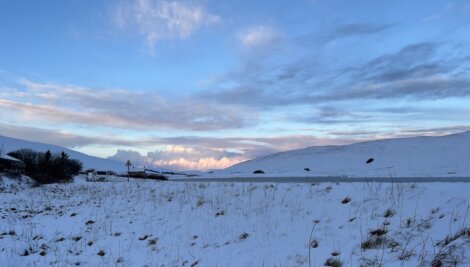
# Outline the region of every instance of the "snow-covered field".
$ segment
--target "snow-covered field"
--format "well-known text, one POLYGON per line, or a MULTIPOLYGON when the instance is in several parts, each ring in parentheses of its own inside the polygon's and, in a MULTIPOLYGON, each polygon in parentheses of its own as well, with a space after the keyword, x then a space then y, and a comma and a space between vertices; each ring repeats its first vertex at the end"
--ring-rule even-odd
MULTIPOLYGON (((129 183, 117 180, 103 183, 87 183, 77 177, 75 183, 46 185, 41 187, 6 190, 0 193, 0 266, 248 266, 323 266, 328 260, 332 267, 338 261, 344 266, 419 266, 430 266, 440 260, 444 267, 455 261, 460 266, 469 266, 470 183, 423 183, 417 184, 361 183, 282 184, 270 183, 192 183, 133 180, 129 183)), ((0 183, 10 183, 6 177, 0 183)))

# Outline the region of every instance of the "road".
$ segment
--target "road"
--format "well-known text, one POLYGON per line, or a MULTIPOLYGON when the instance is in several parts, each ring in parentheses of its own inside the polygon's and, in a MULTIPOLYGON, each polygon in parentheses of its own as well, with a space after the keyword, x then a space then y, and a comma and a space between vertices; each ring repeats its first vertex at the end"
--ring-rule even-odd
POLYGON ((262 183, 324 183, 329 182, 338 183, 342 183, 346 182, 351 183, 376 182, 387 183, 428 183, 441 182, 464 183, 470 183, 470 177, 401 177, 397 178, 385 177, 243 177, 221 178, 201 178, 195 177, 193 178, 182 178, 168 179, 172 182, 226 182, 231 183, 231 182, 262 183))

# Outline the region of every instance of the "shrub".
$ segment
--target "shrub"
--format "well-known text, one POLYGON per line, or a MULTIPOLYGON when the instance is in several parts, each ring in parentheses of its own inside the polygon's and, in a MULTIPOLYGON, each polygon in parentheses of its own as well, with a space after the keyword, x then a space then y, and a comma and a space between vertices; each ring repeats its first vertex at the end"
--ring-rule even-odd
POLYGON ((263 174, 266 173, 262 170, 256 170, 252 173, 255 174, 263 174))
POLYGON ((384 246, 388 247, 389 248, 393 248, 399 246, 399 244, 392 239, 387 237, 386 235, 388 231, 386 229, 380 228, 376 228, 378 229, 370 230, 369 233, 369 238, 361 243, 361 247, 363 250, 380 248, 384 246))
POLYGON ((328 258, 324 264, 324 266, 340 267, 342 266, 342 262, 338 259, 332 258, 328 258))
POLYGON ((346 204, 350 202, 351 200, 351 198, 349 197, 345 197, 341 202, 342 204, 346 204))
POLYGON ((225 214, 224 210, 220 211, 215 214, 216 217, 221 216, 223 216, 225 214))
POLYGON ((389 217, 393 217, 395 215, 395 211, 392 209, 391 208, 387 209, 384 213, 384 217, 388 218, 389 217))
POLYGON ((157 238, 153 238, 155 239, 149 239, 148 242, 148 246, 156 245, 157 243, 157 238))
POLYGON ((378 228, 378 229, 371 230, 369 233, 371 234, 369 235, 378 236, 382 236, 386 234, 387 234, 388 231, 386 229, 382 229, 378 228))
POLYGON ((372 249, 381 247, 384 242, 386 242, 385 238, 381 236, 369 236, 369 238, 363 242, 361 244, 361 248, 364 250, 368 249, 372 249))
POLYGON ((82 163, 77 160, 69 158, 69 155, 64 152, 57 154, 53 154, 49 151, 45 152, 37 152, 30 149, 21 149, 8 153, 8 155, 21 160, 25 166, 25 174, 29 176, 41 184, 53 183, 57 182, 68 181, 72 179, 72 177, 80 172, 82 168, 82 163))
POLYGON ((141 172, 131 172, 128 174, 126 173, 119 176, 123 177, 127 177, 129 174, 129 177, 134 178, 150 179, 157 180, 168 180, 168 178, 166 175, 162 174, 149 172, 145 172, 145 174, 142 170, 141 172))
POLYGON ((319 246, 319 242, 316 240, 312 240, 310 244, 311 247, 313 248, 317 248, 319 246))
POLYGON ((246 233, 241 234, 239 237, 239 239, 244 240, 248 238, 249 236, 249 234, 245 232, 246 233))

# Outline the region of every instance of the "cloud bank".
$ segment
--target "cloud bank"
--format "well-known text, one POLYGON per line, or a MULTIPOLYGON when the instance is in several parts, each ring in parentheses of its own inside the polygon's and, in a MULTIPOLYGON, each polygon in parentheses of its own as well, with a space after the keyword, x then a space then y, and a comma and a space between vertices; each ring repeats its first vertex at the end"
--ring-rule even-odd
POLYGON ((250 124, 254 118, 246 116, 244 111, 231 107, 213 104, 202 99, 197 99, 189 97, 183 98, 165 98, 153 92, 143 92, 115 89, 101 90, 76 86, 47 83, 39 83, 21 79, 18 83, 18 89, 11 89, 8 95, 0 99, 0 110, 24 121, 46 120, 52 123, 59 124, 65 123, 101 127, 112 127, 126 129, 153 130, 160 129, 184 129, 198 131, 240 128, 250 124))

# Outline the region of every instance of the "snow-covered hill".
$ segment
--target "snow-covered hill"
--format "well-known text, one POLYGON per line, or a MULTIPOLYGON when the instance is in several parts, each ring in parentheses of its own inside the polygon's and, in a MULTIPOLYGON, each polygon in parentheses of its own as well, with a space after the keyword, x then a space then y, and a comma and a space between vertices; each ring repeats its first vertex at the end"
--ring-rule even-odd
POLYGON ((47 144, 34 142, 3 136, 0 135, 0 148, 4 147, 3 148, 5 154, 11 151, 24 148, 44 152, 49 150, 53 153, 59 153, 63 151, 69 155, 71 159, 76 159, 80 160, 83 164, 83 169, 93 168, 103 170, 112 170, 118 172, 124 171, 125 167, 123 163, 116 161, 91 156, 63 147, 47 144))
POLYGON ((446 136, 402 138, 363 142, 349 145, 312 147, 273 154, 237 164, 219 172, 212 174, 218 176, 253 176, 254 170, 261 170, 265 172, 264 176, 284 176, 288 175, 299 176, 336 176, 361 177, 470 177, 470 131, 446 136))

